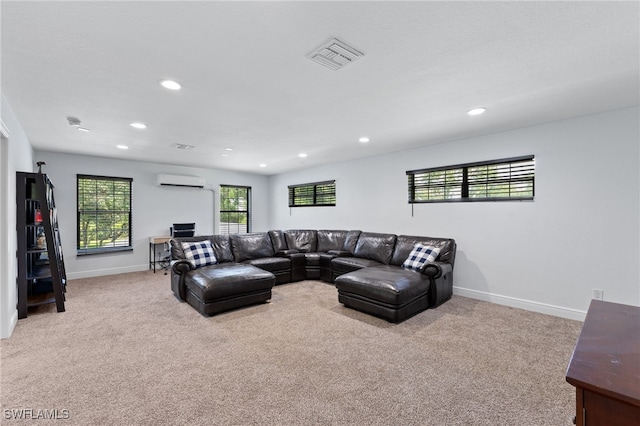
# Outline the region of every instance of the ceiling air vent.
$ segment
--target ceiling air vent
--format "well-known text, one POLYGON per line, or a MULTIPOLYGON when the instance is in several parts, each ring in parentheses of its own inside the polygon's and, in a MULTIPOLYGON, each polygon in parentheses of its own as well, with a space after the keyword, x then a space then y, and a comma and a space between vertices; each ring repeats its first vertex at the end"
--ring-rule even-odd
POLYGON ((338 70, 362 57, 364 54, 354 48, 349 46, 337 39, 334 38, 329 40, 320 47, 307 55, 308 58, 332 70, 338 70))

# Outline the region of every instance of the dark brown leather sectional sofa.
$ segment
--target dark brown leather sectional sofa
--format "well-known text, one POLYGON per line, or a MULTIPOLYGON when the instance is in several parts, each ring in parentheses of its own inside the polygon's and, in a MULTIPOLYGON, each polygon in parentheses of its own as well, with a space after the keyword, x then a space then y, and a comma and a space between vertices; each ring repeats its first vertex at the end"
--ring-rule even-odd
POLYGON ((172 291, 179 300, 187 302, 203 315, 211 315, 224 311, 269 300, 274 285, 313 279, 335 284, 339 302, 347 306, 385 319, 391 322, 400 322, 426 309, 437 306, 451 298, 456 245, 453 239, 364 232, 353 230, 272 230, 268 232, 244 234, 200 236, 171 239, 172 258, 176 261, 172 266, 171 283, 172 291), (201 242, 209 240, 217 263, 196 268, 185 256, 183 243, 201 242), (440 252, 437 258, 420 271, 403 268, 403 264, 417 243, 439 248, 440 252))

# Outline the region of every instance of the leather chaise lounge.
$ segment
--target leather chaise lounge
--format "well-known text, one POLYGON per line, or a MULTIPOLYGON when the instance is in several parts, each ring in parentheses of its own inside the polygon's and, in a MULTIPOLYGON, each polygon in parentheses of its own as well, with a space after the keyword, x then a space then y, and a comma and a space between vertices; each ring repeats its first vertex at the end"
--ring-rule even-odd
POLYGON ((451 298, 452 294, 453 266, 456 246, 453 240, 447 239, 385 234, 367 234, 363 233, 358 242, 353 257, 339 258, 332 261, 335 265, 334 274, 350 269, 351 271, 338 275, 335 280, 340 302, 346 306, 383 318, 391 322, 400 322, 428 308, 438 306, 451 298), (428 263, 421 271, 402 267, 416 245, 439 248, 438 260, 428 263))
POLYGON ((354 230, 272 230, 268 232, 176 238, 171 240, 172 257, 175 261, 172 266, 171 285, 174 294, 180 301, 185 301, 203 315, 212 315, 235 308, 268 301, 274 285, 316 278, 336 285, 339 302, 345 306, 383 318, 391 322, 400 322, 426 309, 437 306, 451 298, 456 247, 454 239, 411 236, 365 232, 354 230), (433 250, 428 262, 422 258, 419 265, 414 261, 417 247, 433 250))
POLYGON ((171 286, 174 294, 180 301, 185 301, 203 315, 210 315, 252 304, 265 302, 271 298, 271 291, 276 281, 276 277, 273 273, 250 264, 234 262, 234 258, 231 250, 230 239, 228 235, 215 235, 206 237, 190 237, 176 238, 171 241, 172 258, 177 260, 172 266, 171 286), (215 263, 206 266, 196 267, 186 258, 182 242, 189 243, 201 242, 206 240, 210 242, 215 256, 215 263))

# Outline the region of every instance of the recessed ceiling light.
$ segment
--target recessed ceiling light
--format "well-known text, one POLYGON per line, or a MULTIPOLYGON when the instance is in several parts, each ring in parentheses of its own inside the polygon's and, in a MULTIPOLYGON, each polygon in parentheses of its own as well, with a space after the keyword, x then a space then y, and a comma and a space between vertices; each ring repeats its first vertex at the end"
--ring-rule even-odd
POLYGON ((78 125, 77 130, 85 132, 90 132, 90 129, 82 127, 79 127, 78 125))
POLYGON ((174 81, 170 80, 164 80, 160 82, 161 85, 166 88, 172 90, 177 90, 181 89, 181 85, 178 83, 174 81))
POLYGON ((367 137, 361 137, 360 139, 359 137, 359 142, 363 143, 367 143, 371 140, 367 137))
POLYGON ((300 153, 299 156, 301 158, 306 158, 307 156, 307 154, 305 153, 300 153))
POLYGON ((225 148, 226 151, 233 151, 233 149, 229 147, 225 148))
POLYGON ((138 129, 145 129, 147 126, 143 123, 137 122, 133 122, 129 124, 131 125, 130 126, 135 128, 138 129))
POLYGON ((486 113, 486 108, 482 107, 478 107, 472 109, 467 112, 468 114, 473 116, 483 114, 485 111, 486 113))
POLYGON ((221 156, 226 157, 228 157, 228 154, 222 153, 221 156))
POLYGON ((117 145, 116 147, 119 149, 125 150, 129 149, 129 147, 125 145, 117 145))
POLYGON ((268 165, 265 164, 263 163, 259 165, 259 167, 264 168, 268 165))

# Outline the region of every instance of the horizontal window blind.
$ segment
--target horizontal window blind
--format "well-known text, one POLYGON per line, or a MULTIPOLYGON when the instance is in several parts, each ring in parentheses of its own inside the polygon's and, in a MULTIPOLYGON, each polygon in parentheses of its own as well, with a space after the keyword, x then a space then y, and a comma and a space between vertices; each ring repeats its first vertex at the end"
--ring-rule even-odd
POLYGON ((85 254, 126 249, 132 249, 132 213, 131 209, 132 189, 132 178, 127 178, 83 175, 77 174, 77 246, 78 254, 85 254))
POLYGON ((463 201, 492 201, 515 200, 532 200, 534 196, 535 170, 534 156, 512 158, 426 169, 407 171, 408 181, 408 197, 409 203, 417 203, 463 201))
POLYGON ((436 200, 459 199, 462 193, 463 173, 462 169, 450 169, 452 170, 434 171, 409 175, 409 185, 411 193, 410 196, 413 200, 430 201, 436 200))
POLYGON ((336 193, 335 180, 295 185, 288 186, 289 196, 289 207, 320 206, 336 206, 336 193))

